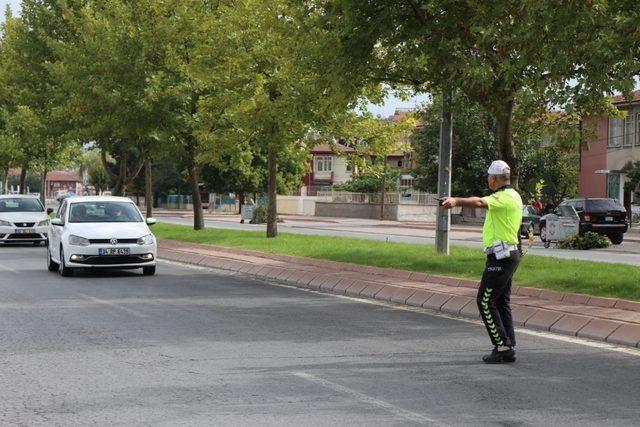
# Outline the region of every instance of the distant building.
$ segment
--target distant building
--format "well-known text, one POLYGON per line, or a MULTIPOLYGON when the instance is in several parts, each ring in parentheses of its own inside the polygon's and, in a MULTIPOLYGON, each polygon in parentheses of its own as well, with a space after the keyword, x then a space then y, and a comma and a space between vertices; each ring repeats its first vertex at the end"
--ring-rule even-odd
MULTIPOLYGON (((321 144, 314 146, 311 152, 312 158, 310 171, 303 178, 303 185, 307 187, 307 194, 314 195, 319 190, 330 190, 333 185, 344 183, 350 180, 352 173, 359 173, 349 163, 347 158, 349 154, 355 154, 355 149, 340 143, 333 144, 321 144)), ((410 174, 410 170, 415 167, 415 153, 411 151, 398 151, 389 154, 386 159, 387 164, 389 168, 397 169, 400 173, 399 187, 403 189, 412 188, 414 177, 410 174)), ((410 109, 397 108, 393 116, 381 120, 400 121, 414 111, 410 109)))
MULTIPOLYGON (((615 198, 623 202, 630 202, 625 200, 624 187, 627 173, 635 162, 640 161, 640 91, 635 91, 630 101, 625 100, 622 96, 615 96, 614 105, 620 110, 628 112, 624 119, 611 118, 604 116, 592 116, 584 118, 585 129, 595 129, 595 136, 586 140, 589 149, 580 151, 580 164, 578 192, 581 197, 604 197, 615 198)), ((628 194, 627 199, 633 198, 633 194, 628 194)))
POLYGON ((46 190, 45 197, 50 198, 55 197, 57 193, 64 192, 73 192, 79 195, 83 194, 82 180, 75 171, 52 171, 47 174, 45 186, 46 190))
POLYGON ((354 149, 342 144, 337 143, 333 145, 327 144, 320 144, 315 146, 311 151, 312 157, 310 170, 303 178, 303 184, 313 192, 324 189, 330 189, 332 185, 347 182, 350 178, 353 171, 352 166, 348 164, 346 154, 355 153, 354 149))

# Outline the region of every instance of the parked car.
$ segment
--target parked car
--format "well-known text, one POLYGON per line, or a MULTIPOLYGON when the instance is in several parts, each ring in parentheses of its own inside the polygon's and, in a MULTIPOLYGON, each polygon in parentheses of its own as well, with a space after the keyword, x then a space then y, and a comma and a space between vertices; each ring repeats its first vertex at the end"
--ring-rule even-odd
POLYGON ((573 207, 580 217, 579 234, 583 235, 587 232, 591 231, 608 237, 613 244, 617 245, 623 243, 623 235, 628 229, 628 221, 627 211, 618 200, 609 198, 577 198, 565 200, 558 207, 567 205, 573 207))
POLYGON ((46 241, 49 227, 49 217, 48 213, 53 211, 51 209, 46 210, 37 197, 26 195, 5 195, 0 197, 0 243, 29 243, 40 244, 46 241))
POLYGON ((535 208, 531 205, 525 205, 523 208, 523 212, 521 228, 520 232, 522 237, 529 238, 533 235, 540 235, 540 222, 541 216, 537 212, 535 208))
POLYGON ((57 271, 64 276, 70 276, 76 268, 105 268, 128 269, 142 268, 144 275, 155 275, 157 248, 156 240, 148 227, 156 222, 151 218, 144 219, 138 208, 129 198, 115 197, 93 196, 95 197, 70 197, 63 200, 54 219, 51 220, 47 250, 47 266, 50 271, 57 271))

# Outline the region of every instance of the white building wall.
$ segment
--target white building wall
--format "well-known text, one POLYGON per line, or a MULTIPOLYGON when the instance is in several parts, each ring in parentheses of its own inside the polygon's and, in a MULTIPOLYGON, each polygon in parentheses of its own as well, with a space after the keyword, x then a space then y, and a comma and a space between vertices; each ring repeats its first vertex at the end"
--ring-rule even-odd
POLYGON ((349 181, 351 177, 351 172, 347 171, 347 167, 346 158, 339 156, 333 156, 334 183, 343 183, 349 181))

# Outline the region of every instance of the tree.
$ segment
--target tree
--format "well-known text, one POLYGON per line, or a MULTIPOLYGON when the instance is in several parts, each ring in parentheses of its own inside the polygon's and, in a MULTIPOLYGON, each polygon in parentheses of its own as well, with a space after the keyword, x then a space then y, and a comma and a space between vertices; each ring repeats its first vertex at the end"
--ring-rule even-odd
MULTIPOLYGON (((315 24, 320 13, 311 2, 293 2, 286 0, 275 0, 268 2, 260 0, 238 0, 219 4, 220 19, 212 22, 218 26, 215 31, 225 35, 224 44, 232 51, 220 57, 219 50, 205 43, 199 57, 199 75, 205 76, 214 74, 206 71, 223 63, 227 70, 224 87, 229 88, 226 102, 216 97, 226 106, 222 110, 220 104, 202 100, 209 105, 203 111, 215 111, 201 119, 204 133, 213 133, 220 123, 226 123, 242 132, 244 136, 239 142, 258 141, 261 147, 253 152, 264 152, 267 160, 267 192, 269 201, 267 220, 267 237, 277 237, 276 198, 278 182, 282 175, 279 171, 279 155, 284 152, 295 152, 298 146, 304 147, 304 140, 307 133, 337 111, 346 111, 348 102, 354 98, 352 84, 336 71, 328 71, 331 60, 325 53, 334 47, 335 35, 315 24)), ((212 138, 218 148, 233 141, 228 138, 212 138)))
MULTIPOLYGON (((94 187, 96 194, 101 194, 109 188, 112 184, 103 165, 101 158, 101 153, 94 146, 85 151, 80 159, 78 166, 80 176, 87 176, 89 185, 94 187)), ((113 159, 106 159, 109 164, 113 163, 113 159)))
MULTIPOLYGON (((593 130, 584 127, 582 137, 579 122, 579 114, 554 111, 541 113, 534 116, 516 115, 513 122, 513 135, 515 152, 521 163, 520 191, 526 200, 538 196, 555 202, 574 195, 577 189, 577 177, 578 145, 585 134, 590 134, 593 130), (543 181, 542 190, 539 195, 535 187, 543 181)), ((482 194, 488 191, 486 180, 478 178, 486 175, 487 166, 497 157, 498 150, 493 117, 477 104, 462 96, 458 96, 452 104, 457 130, 454 134, 452 164, 452 192, 465 196, 482 194)), ((417 167, 414 172, 417 176, 416 186, 423 191, 436 192, 438 173, 437 157, 439 142, 440 100, 437 95, 431 103, 426 105, 422 115, 424 124, 418 134, 414 144, 418 156, 417 167)))
POLYGON ((384 218, 385 195, 387 188, 388 165, 387 158, 392 152, 410 152, 410 139, 417 126, 418 122, 414 117, 408 117, 401 121, 396 122, 378 119, 369 116, 361 117, 353 116, 346 126, 344 137, 348 145, 355 149, 356 157, 366 161, 361 166, 364 172, 373 172, 381 176, 379 189, 381 198, 380 219, 384 218))
MULTIPOLYGON (((145 168, 145 189, 147 200, 152 201, 152 158, 163 150, 170 151, 175 159, 186 166, 193 198, 195 230, 204 228, 199 188, 197 155, 199 142, 194 132, 199 101, 206 88, 190 76, 189 66, 199 39, 204 37, 201 24, 216 7, 213 3, 193 0, 185 2, 151 0, 129 3, 112 0, 96 3, 88 3, 86 7, 75 10, 76 40, 60 46, 64 56, 59 69, 61 78, 70 94, 69 109, 79 115, 76 119, 82 140, 96 140, 103 152, 103 163, 108 174, 115 182, 114 193, 121 193, 134 186, 137 175, 145 168), (108 153, 117 160, 118 171, 111 170, 106 159, 108 153)), ((147 203, 147 215, 151 215, 152 203, 147 203)))
POLYGON ((629 2, 584 2, 564 1, 550 2, 534 0, 490 2, 471 2, 459 0, 415 0, 392 3, 386 0, 354 1, 329 0, 322 2, 328 18, 343 42, 330 52, 352 58, 350 75, 357 81, 364 75, 368 81, 407 85, 415 89, 437 92, 454 89, 481 105, 494 118, 500 157, 512 166, 512 178, 517 185, 520 166, 514 149, 512 121, 515 110, 522 109, 530 114, 554 104, 567 108, 576 105, 607 108, 602 95, 616 89, 626 91, 633 87, 633 76, 638 72, 636 52, 625 47, 640 37, 629 17, 638 15, 629 2), (620 34, 628 37, 623 44, 620 34))
MULTIPOLYGON (((455 130, 452 143, 452 172, 451 193, 463 196, 471 196, 485 193, 487 189, 485 180, 479 178, 484 176, 491 161, 497 159, 497 146, 493 118, 479 106, 463 96, 454 98, 452 112, 455 122, 455 130)), ((438 173, 438 160, 441 113, 441 96, 435 96, 432 103, 426 104, 421 114, 423 125, 414 139, 413 143, 417 157, 417 166, 413 172, 416 176, 415 187, 421 190, 432 193, 437 193, 438 173)))
POLYGON ((144 43, 145 31, 149 31, 154 24, 143 10, 149 6, 149 2, 137 2, 133 4, 111 1, 82 5, 75 2, 68 4, 60 10, 52 5, 48 5, 51 14, 67 18, 66 23, 72 36, 57 40, 53 43, 60 58, 53 68, 58 82, 65 92, 66 110, 70 113, 73 126, 70 133, 79 140, 96 142, 101 151, 101 158, 105 171, 114 183, 114 194, 122 195, 132 188, 134 181, 150 157, 153 140, 150 136, 159 118, 144 102, 149 75, 153 68, 152 55, 144 43), (111 156, 116 162, 115 170, 106 160, 111 156))
MULTIPOLYGON (((19 164, 21 168, 20 191, 25 192, 25 179, 29 168, 41 172, 41 187, 44 188, 47 172, 55 167, 68 164, 76 152, 74 142, 64 136, 64 119, 61 114, 55 82, 49 68, 49 64, 56 61, 56 56, 49 44, 49 35, 55 24, 45 19, 45 14, 38 1, 32 0, 25 0, 23 4, 21 18, 14 18, 7 13, 2 29, 2 52, 0 56, 0 96, 4 118, 6 134, 20 150, 19 164)), ((41 191, 41 199, 44 203, 45 191, 41 191)))

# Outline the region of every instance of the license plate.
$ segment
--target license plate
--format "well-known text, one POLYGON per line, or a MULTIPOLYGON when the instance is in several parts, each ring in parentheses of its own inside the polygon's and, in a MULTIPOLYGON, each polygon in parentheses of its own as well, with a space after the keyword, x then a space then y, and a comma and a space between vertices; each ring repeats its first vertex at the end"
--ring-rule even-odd
POLYGON ((605 216, 605 221, 610 222, 614 221, 613 220, 613 217, 609 216, 607 216, 606 218, 605 216))
POLYGON ((15 234, 33 234, 35 233, 35 229, 29 228, 24 228, 20 229, 16 229, 15 231, 15 234))
POLYGON ((100 248, 99 250, 99 254, 100 256, 113 255, 129 255, 130 251, 129 248, 100 248))

